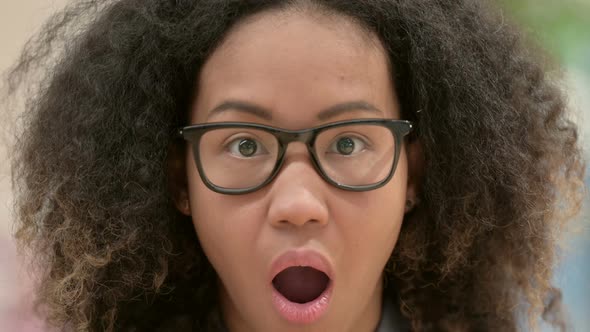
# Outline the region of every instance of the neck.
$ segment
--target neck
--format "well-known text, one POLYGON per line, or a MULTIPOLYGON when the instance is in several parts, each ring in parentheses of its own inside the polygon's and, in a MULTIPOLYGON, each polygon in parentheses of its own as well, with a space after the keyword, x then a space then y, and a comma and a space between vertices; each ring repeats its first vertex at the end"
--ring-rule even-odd
POLYGON ((347 331, 353 332, 360 331, 375 332, 379 324, 381 317, 383 302, 383 284, 381 279, 380 279, 369 298, 369 300, 364 307, 364 310, 360 312, 356 318, 355 323, 347 331))

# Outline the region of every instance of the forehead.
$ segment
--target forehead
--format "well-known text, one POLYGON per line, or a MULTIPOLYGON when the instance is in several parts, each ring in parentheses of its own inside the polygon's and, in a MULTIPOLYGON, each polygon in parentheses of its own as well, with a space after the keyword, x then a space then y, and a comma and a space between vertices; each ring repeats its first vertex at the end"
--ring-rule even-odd
POLYGON ((349 19, 341 16, 308 13, 300 11, 273 11, 255 15, 240 23, 230 31, 224 41, 212 54, 203 67, 199 77, 197 96, 192 112, 192 122, 206 122, 210 110, 222 102, 229 100, 247 101, 272 111, 274 121, 304 126, 311 124, 314 114, 339 103, 363 101, 384 110, 388 117, 395 116, 395 100, 387 56, 377 37, 349 19))

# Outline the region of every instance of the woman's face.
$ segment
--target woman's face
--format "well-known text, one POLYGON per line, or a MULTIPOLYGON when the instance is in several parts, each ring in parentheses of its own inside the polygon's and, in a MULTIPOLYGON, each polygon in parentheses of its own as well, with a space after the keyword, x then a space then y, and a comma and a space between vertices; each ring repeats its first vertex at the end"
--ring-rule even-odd
MULTIPOLYGON (((395 245, 403 218, 408 191, 408 165, 406 149, 402 149, 394 177, 382 188, 364 192, 345 191, 329 184, 316 172, 304 144, 290 143, 283 166, 274 181, 256 192, 240 195, 223 195, 209 190, 200 179, 191 150, 187 150, 188 203, 181 210, 191 216, 202 247, 220 278, 223 317, 231 331, 367 331, 374 329, 379 320, 381 308, 382 271, 395 245)), ((201 123, 227 121, 254 122, 287 129, 303 129, 334 121, 365 118, 400 118, 400 110, 391 80, 385 53, 378 39, 345 18, 291 11, 263 13, 250 18, 234 28, 206 62, 199 77, 198 91, 192 109, 191 123, 201 123), (317 119, 320 112, 335 105, 359 101, 372 105, 380 112, 355 109, 327 118, 317 119), (230 109, 212 114, 211 110, 228 100, 251 104, 269 111, 272 119, 238 109, 230 109)))

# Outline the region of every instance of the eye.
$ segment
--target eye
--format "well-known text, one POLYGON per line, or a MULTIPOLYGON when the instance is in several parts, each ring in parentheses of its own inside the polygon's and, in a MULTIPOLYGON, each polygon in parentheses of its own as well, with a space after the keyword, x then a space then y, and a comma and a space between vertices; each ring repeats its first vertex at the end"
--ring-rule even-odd
POLYGON ((329 153, 336 153, 347 156, 351 155, 356 154, 366 149, 368 145, 364 140, 355 136, 350 135, 346 136, 341 136, 336 139, 330 146, 328 150, 329 153))
POLYGON ((230 153, 236 156, 241 157, 251 157, 257 155, 257 151, 259 155, 260 154, 268 153, 264 146, 256 140, 252 138, 238 138, 231 141, 227 146, 230 153))

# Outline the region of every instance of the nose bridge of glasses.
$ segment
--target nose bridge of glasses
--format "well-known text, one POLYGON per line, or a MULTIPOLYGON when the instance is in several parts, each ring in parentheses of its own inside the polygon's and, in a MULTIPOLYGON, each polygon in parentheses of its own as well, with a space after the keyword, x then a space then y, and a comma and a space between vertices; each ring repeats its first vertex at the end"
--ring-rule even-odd
POLYGON ((311 159, 313 163, 314 168, 318 168, 317 167, 313 151, 312 150, 312 145, 315 138, 315 133, 313 129, 305 129, 303 130, 296 130, 282 131, 277 134, 277 138, 279 139, 282 150, 279 157, 279 160, 276 161, 281 169, 283 166, 284 158, 287 154, 287 150, 291 142, 292 143, 302 143, 300 147, 292 147, 294 155, 304 156, 301 153, 306 149, 309 151, 311 159))
POLYGON ((299 131, 289 131, 279 132, 278 137, 281 144, 286 149, 290 142, 300 142, 309 145, 312 141, 314 135, 313 131, 309 130, 303 130, 299 131))

